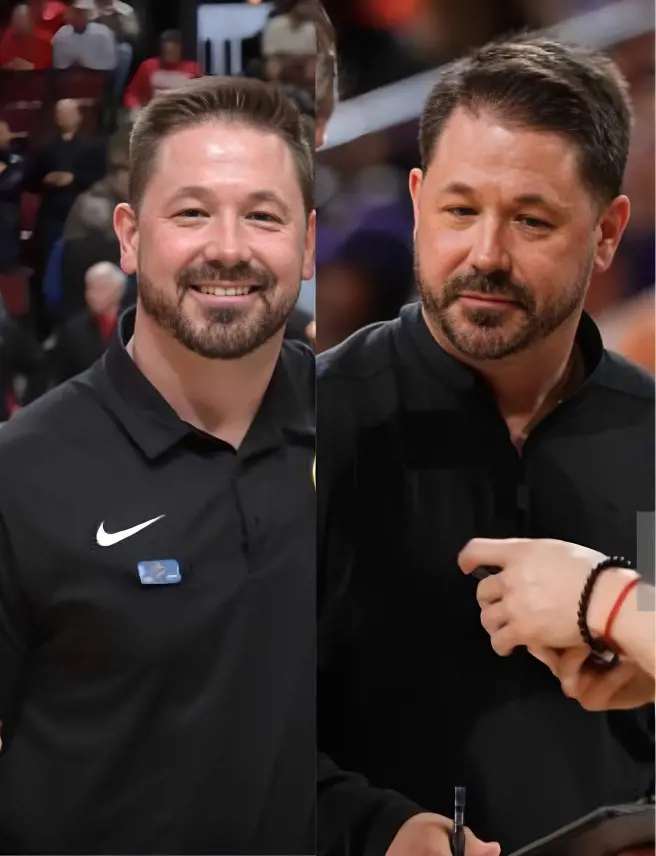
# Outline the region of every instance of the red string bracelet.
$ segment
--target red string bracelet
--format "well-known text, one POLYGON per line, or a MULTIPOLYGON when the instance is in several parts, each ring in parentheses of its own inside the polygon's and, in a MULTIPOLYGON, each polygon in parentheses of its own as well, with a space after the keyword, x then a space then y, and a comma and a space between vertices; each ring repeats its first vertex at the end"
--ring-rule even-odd
POLYGON ((621 608, 629 594, 641 581, 641 577, 638 576, 626 584, 618 596, 610 612, 603 637, 607 642, 612 642, 612 638, 611 634, 612 628, 621 608))

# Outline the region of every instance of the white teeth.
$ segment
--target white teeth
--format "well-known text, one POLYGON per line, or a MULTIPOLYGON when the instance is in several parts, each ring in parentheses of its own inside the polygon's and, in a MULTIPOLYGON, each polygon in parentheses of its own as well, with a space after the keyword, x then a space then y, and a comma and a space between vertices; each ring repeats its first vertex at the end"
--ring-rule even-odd
POLYGON ((206 286, 201 286, 197 289, 202 293, 223 297, 244 296, 250 293, 254 289, 250 286, 246 286, 226 288, 222 288, 206 286))

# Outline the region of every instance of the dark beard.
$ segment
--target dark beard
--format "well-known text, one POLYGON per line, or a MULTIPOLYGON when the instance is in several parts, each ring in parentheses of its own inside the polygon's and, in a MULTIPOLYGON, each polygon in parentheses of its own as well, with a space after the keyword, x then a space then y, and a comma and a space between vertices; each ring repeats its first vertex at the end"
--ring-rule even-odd
POLYGON ((538 308, 532 292, 524 283, 511 279, 505 271, 499 270, 487 275, 474 271, 470 273, 452 277, 446 282, 439 294, 433 294, 422 279, 417 256, 415 252, 415 270, 417 286, 426 315, 455 351, 472 360, 496 360, 520 353, 551 334, 580 309, 584 301, 592 267, 591 256, 582 276, 565 292, 538 308), (496 295, 514 303, 513 318, 509 321, 507 312, 491 306, 489 310, 483 308, 467 309, 465 321, 456 316, 454 306, 464 292, 472 292, 483 295, 496 295), (519 312, 523 318, 519 324, 515 319, 519 312))
POLYGON ((205 358, 230 360, 243 358, 261 347, 284 327, 296 304, 300 290, 300 275, 298 290, 286 297, 279 289, 272 274, 268 271, 254 270, 244 263, 229 269, 214 265, 185 270, 178 280, 178 298, 176 303, 158 288, 141 272, 139 276, 139 298, 145 313, 189 350, 205 358), (260 307, 257 311, 245 312, 236 306, 205 310, 205 324, 195 322, 184 312, 183 300, 195 282, 209 283, 213 281, 244 283, 257 283, 260 287, 254 296, 260 307))

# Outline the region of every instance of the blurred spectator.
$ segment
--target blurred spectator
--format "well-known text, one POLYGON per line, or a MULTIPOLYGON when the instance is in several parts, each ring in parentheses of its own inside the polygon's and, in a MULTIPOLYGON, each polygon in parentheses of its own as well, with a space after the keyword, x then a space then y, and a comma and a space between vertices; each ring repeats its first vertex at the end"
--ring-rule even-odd
POLYGON ((47 362, 44 353, 36 341, 20 325, 15 319, 9 316, 0 297, 0 422, 6 421, 17 408, 30 402, 46 391, 49 379, 47 362), (21 395, 17 395, 17 383, 18 379, 23 379, 23 391, 21 395))
POLYGON ((96 12, 93 18, 96 22, 104 24, 111 29, 115 37, 117 60, 115 82, 115 89, 117 94, 123 92, 129 76, 133 58, 133 46, 140 34, 140 25, 136 14, 133 8, 120 0, 96 0, 96 12))
POLYGON ((25 163, 23 159, 13 148, 13 137, 9 125, 4 121, 0 121, 0 273, 11 270, 17 265, 20 255, 20 205, 25 175, 25 163))
POLYGON ((104 150, 97 140, 89 137, 80 131, 81 113, 75 101, 65 99, 58 102, 55 109, 55 121, 58 129, 55 139, 36 152, 29 169, 28 183, 31 190, 41 195, 41 202, 35 226, 34 241, 44 264, 54 243, 61 237, 66 219, 78 195, 104 174, 104 150))
POLYGON ((124 100, 125 107, 135 111, 145 106, 158 92, 182 87, 188 80, 204 76, 203 70, 197 62, 182 59, 182 37, 179 31, 169 30, 162 33, 160 40, 160 55, 143 61, 138 68, 127 89, 124 100))
POLYGON ((306 7, 307 18, 313 21, 315 28, 317 44, 317 51, 315 77, 315 111, 316 133, 316 147, 321 148, 324 144, 327 124, 334 111, 337 86, 337 64, 336 35, 332 24, 322 4, 316 2, 306 7))
POLYGON ((298 0, 282 14, 275 10, 263 30, 261 44, 265 79, 304 87, 314 95, 317 47, 316 27, 311 15, 317 0, 298 0))
POLYGON ((368 324, 393 319, 410 297, 413 285, 413 266, 412 255, 406 244, 392 234, 384 231, 363 229, 351 236, 327 258, 318 260, 317 293, 317 351, 323 351, 338 344, 358 329, 368 324))
POLYGON ((287 322, 285 330, 285 338, 303 342, 308 345, 313 346, 314 342, 313 325, 313 316, 302 307, 296 306, 292 312, 287 322))
POLYGON ((117 49, 114 34, 110 28, 90 19, 96 9, 94 0, 74 0, 69 10, 69 23, 63 26, 52 39, 53 53, 53 64, 55 68, 67 68, 76 66, 99 71, 110 71, 115 69, 117 64, 117 49))
POLYGON ((655 346, 656 340, 654 301, 655 294, 653 286, 626 300, 613 306, 596 319, 599 325, 605 345, 653 374, 656 370, 655 346))
POLYGON ((37 29, 46 32, 52 37, 66 22, 67 7, 65 3, 58 0, 28 0, 28 4, 30 9, 32 19, 37 29))
POLYGON ((285 14, 274 14, 267 23, 264 29, 262 39, 262 52, 266 59, 276 58, 282 61, 295 57, 315 56, 317 48, 315 28, 311 21, 307 21, 303 2, 298 2, 285 14))
POLYGON ((63 235, 66 240, 76 240, 93 238, 93 233, 101 233, 103 237, 117 241, 113 225, 113 215, 116 205, 128 201, 129 151, 129 128, 122 128, 111 137, 108 147, 107 174, 78 197, 71 210, 65 225, 63 235))
POLYGON ((85 280, 88 269, 99 262, 106 261, 118 263, 120 259, 120 249, 113 225, 113 215, 116 205, 128 199, 129 128, 123 127, 109 141, 106 175, 78 197, 70 212, 64 228, 63 239, 58 248, 51 256, 44 282, 44 289, 51 319, 62 321, 81 311, 85 305, 85 280))
POLYGON ((96 9, 92 20, 104 24, 110 28, 114 34, 117 42, 127 42, 134 43, 140 35, 140 26, 134 8, 121 0, 95 0, 96 9))
POLYGON ((38 70, 52 67, 52 53, 51 36, 47 31, 38 29, 35 24, 28 5, 24 3, 15 7, 12 13, 10 25, 0 41, 0 67, 15 70, 38 70))
POLYGON ((656 341, 656 316, 654 310, 655 297, 654 289, 644 292, 632 301, 637 305, 632 307, 633 311, 628 319, 618 344, 617 350, 625 357, 651 373, 656 373, 656 355, 655 351, 656 341))
POLYGON ((53 352, 56 382, 62 382, 89 368, 105 351, 110 339, 115 332, 119 307, 125 290, 126 275, 117 267, 109 262, 100 262, 91 267, 87 272, 85 280, 85 294, 86 308, 71 318, 57 334, 53 352))

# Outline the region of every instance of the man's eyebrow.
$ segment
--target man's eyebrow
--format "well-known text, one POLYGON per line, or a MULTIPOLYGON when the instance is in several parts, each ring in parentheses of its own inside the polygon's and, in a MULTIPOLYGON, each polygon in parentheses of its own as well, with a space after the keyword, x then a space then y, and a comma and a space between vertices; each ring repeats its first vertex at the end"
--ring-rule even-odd
POLYGON ((523 205, 535 205, 545 207, 553 210, 554 209, 562 207, 557 200, 552 200, 547 198, 541 194, 537 193, 528 193, 526 194, 521 194, 513 199, 515 202, 523 205))
POLYGON ((201 185, 188 185, 180 188, 171 196, 171 202, 182 197, 192 196, 201 197, 206 197, 210 194, 209 189, 201 185))
POLYGON ((455 181, 457 182, 451 182, 442 188, 441 192, 449 194, 455 194, 471 196, 475 194, 474 189, 465 183, 455 181))
POLYGON ((259 189, 249 194, 249 199, 254 202, 272 203, 281 209, 285 214, 289 216, 291 212, 289 207, 282 197, 275 191, 270 189, 259 189))
MULTIPOLYGON (((524 193, 513 198, 514 203, 522 205, 535 205, 547 208, 554 211, 566 207, 562 205, 556 200, 552 200, 539 193, 524 193)), ((442 187, 442 192, 448 194, 454 194, 466 196, 476 196, 474 188, 462 182, 452 182, 442 187)))

